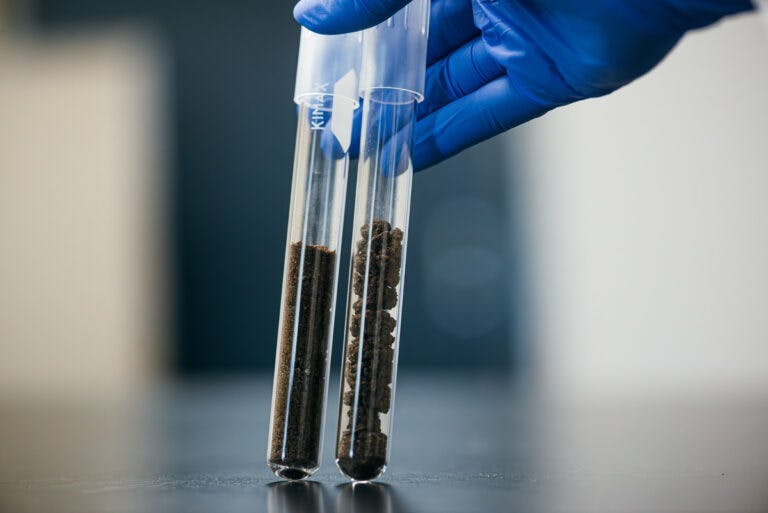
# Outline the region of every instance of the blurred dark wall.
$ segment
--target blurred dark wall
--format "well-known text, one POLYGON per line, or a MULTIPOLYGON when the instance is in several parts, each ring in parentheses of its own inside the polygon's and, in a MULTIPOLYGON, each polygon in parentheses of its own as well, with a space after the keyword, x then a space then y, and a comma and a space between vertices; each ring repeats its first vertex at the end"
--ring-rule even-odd
MULTIPOLYGON (((292 94, 299 29, 291 17, 292 2, 263 2, 251 0, 220 0, 216 2, 193 2, 178 0, 33 0, 33 20, 45 31, 136 22, 151 28, 161 41, 168 59, 168 102, 173 158, 169 205, 173 205, 176 326, 175 367, 180 373, 268 370, 273 366, 291 175, 295 122, 292 94)), ((498 143, 490 143, 464 154, 446 164, 418 175, 415 179, 400 364, 404 366, 506 369, 511 360, 510 284, 516 279, 510 255, 510 239, 501 153, 498 143)), ((341 347, 343 307, 337 319, 335 350, 341 347)), ((342 261, 341 297, 346 293, 346 260, 342 261)), ((351 181, 347 221, 351 219, 353 185, 351 181)), ((348 253, 349 221, 343 254, 348 253)))

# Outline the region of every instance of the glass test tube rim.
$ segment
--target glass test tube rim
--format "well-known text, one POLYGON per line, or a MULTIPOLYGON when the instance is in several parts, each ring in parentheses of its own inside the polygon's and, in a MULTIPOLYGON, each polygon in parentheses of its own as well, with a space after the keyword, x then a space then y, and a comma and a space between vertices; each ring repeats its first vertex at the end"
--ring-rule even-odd
POLYGON ((424 94, 409 88, 385 86, 372 86, 361 92, 364 100, 371 97, 376 93, 382 93, 386 94, 393 93, 402 94, 405 98, 400 101, 391 101, 383 99, 376 99, 377 103, 389 105, 402 105, 409 104, 413 102, 420 103, 424 100, 424 94))
POLYGON ((333 106, 328 104, 329 100, 330 102, 343 101, 349 103, 353 108, 353 110, 358 108, 361 103, 359 99, 356 100, 346 96, 333 93, 303 93, 296 96, 295 101, 297 107, 307 106, 311 105, 313 109, 325 112, 330 112, 333 110, 333 106), (312 104, 311 100, 317 100, 317 103, 312 104))

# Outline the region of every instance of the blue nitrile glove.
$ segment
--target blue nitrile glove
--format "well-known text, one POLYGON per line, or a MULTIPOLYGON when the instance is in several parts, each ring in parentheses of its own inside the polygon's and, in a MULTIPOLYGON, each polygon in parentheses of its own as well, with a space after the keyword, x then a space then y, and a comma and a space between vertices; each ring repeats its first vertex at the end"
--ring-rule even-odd
MULTIPOLYGON (((627 84, 652 69, 676 44, 687 31, 712 24, 724 16, 752 9, 750 0, 432 0, 426 98, 419 106, 415 136, 414 165, 417 170, 431 166, 477 143, 541 115, 554 108, 583 99, 605 95, 627 84)), ((295 7, 294 16, 303 25, 316 32, 339 33, 366 28, 382 21, 407 4, 409 0, 301 0, 295 7)))

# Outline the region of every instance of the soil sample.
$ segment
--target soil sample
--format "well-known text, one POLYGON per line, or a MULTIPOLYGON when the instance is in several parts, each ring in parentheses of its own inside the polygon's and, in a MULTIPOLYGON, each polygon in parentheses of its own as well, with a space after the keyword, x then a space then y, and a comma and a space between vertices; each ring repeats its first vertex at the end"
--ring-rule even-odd
POLYGON ((335 268, 335 252, 324 246, 305 245, 298 241, 290 246, 288 258, 283 319, 278 345, 278 364, 272 418, 273 431, 270 443, 270 464, 286 468, 279 475, 289 479, 299 479, 308 475, 301 470, 318 468, 320 451, 330 325, 333 308, 333 292, 335 268), (292 350, 295 342, 295 356, 292 350))
POLYGON ((389 413, 392 388, 396 321, 390 311, 396 307, 398 299, 397 288, 400 282, 403 246, 403 231, 390 225, 387 221, 378 219, 361 227, 362 239, 358 242, 352 265, 352 287, 357 299, 352 306, 345 356, 343 378, 345 382, 342 404, 347 407, 347 419, 341 419, 342 429, 338 439, 337 456, 338 464, 347 475, 357 480, 370 480, 378 476, 386 463, 387 441, 386 427, 382 430, 381 415, 389 413))

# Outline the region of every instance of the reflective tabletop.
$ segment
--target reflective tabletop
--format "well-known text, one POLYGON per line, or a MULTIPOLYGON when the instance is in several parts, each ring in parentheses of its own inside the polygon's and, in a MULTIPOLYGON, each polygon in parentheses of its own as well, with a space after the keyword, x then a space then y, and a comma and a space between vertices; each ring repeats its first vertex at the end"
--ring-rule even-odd
POLYGON ((268 471, 265 461, 271 379, 217 380, 161 386, 124 401, 20 401, 0 403, 0 512, 213 512, 397 512, 628 511, 768 512, 768 397, 616 397, 600 400, 556 399, 498 376, 402 374, 399 381, 391 464, 380 482, 350 485, 336 470, 332 452, 337 399, 332 391, 329 402, 323 467, 310 481, 280 482, 268 471))

